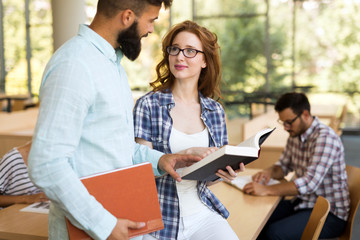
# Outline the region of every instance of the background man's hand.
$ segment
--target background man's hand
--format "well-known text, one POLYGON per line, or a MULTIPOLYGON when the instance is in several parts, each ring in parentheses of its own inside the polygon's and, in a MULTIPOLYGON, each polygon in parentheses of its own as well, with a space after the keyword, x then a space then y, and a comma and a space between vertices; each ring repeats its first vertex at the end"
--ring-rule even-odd
POLYGON ((267 194, 267 190, 268 186, 266 186, 260 183, 255 182, 251 182, 251 183, 246 184, 243 189, 244 192, 251 195, 264 196, 268 195, 267 194))
POLYGON ((263 170, 263 171, 257 173, 252 176, 253 181, 257 183, 260 183, 266 185, 269 181, 271 177, 271 172, 267 170, 263 170))

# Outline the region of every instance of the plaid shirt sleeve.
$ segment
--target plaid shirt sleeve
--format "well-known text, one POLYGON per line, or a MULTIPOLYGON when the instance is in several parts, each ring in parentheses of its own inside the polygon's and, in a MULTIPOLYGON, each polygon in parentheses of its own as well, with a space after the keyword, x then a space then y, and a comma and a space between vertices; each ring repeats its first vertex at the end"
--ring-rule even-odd
POLYGON ((303 177, 297 178, 294 182, 297 187, 300 194, 312 193, 316 191, 321 183, 322 183, 326 174, 331 167, 333 163, 333 159, 337 159, 340 147, 337 141, 330 135, 319 135, 310 146, 310 155, 312 155, 309 166, 307 168, 307 172, 303 177))
POLYGON ((136 103, 133 111, 134 113, 134 136, 138 138, 141 138, 147 141, 152 142, 151 137, 151 114, 150 110, 149 105, 146 101, 147 101, 146 98, 141 98, 136 101, 136 103))

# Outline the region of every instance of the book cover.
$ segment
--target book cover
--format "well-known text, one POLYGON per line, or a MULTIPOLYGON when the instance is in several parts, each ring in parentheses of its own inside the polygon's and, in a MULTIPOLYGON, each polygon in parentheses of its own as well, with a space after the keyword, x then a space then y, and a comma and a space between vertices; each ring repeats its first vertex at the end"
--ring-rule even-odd
MULTIPOLYGON (((89 192, 92 195, 111 213, 118 218, 126 219, 139 222, 145 222, 146 226, 140 229, 129 229, 129 237, 133 237, 146 234, 155 231, 163 229, 163 225, 162 218, 152 166, 150 163, 142 163, 131 166, 117 169, 107 172, 97 174, 81 178, 82 182, 89 192)), ((70 240, 80 240, 91 239, 84 231, 77 228, 67 219, 66 220, 70 240)))
POLYGON ((226 170, 226 166, 231 166, 235 170, 239 169, 239 165, 242 161, 245 165, 259 158, 260 154, 260 146, 266 139, 276 128, 267 128, 260 131, 248 139, 236 146, 227 145, 212 153, 204 158, 200 161, 188 167, 184 168, 181 175, 182 179, 190 180, 213 181, 219 178, 216 174, 217 170, 220 169, 226 170))

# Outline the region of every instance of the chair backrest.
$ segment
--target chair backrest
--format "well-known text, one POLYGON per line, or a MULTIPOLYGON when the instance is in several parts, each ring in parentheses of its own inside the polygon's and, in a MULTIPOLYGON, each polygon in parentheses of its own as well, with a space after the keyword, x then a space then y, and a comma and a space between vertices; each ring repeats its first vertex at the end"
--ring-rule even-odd
POLYGON ((354 227, 354 223, 356 211, 359 209, 360 199, 360 168, 353 166, 347 165, 346 168, 348 179, 348 184, 350 196, 350 212, 346 227, 344 232, 340 237, 341 240, 350 240, 352 235, 352 231, 354 227))
POLYGON ((311 213, 310 217, 304 230, 302 235, 301 240, 317 240, 319 236, 324 224, 330 209, 330 204, 327 199, 321 196, 320 195, 317 199, 317 200, 311 213))

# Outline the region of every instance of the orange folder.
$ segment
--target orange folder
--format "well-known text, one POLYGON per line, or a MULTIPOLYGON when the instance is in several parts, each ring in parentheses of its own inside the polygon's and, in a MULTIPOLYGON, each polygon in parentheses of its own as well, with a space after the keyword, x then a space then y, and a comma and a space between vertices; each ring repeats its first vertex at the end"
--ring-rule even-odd
MULTIPOLYGON (((118 218, 127 219, 139 222, 145 222, 146 226, 140 229, 135 230, 129 229, 129 237, 133 237, 146 234, 155 231, 160 230, 164 228, 161 213, 153 171, 151 163, 142 163, 131 166, 118 169, 81 178, 82 182, 89 192, 92 195, 111 213, 118 218)), ((79 240, 92 239, 85 232, 72 225, 70 221, 66 219, 67 226, 70 240, 79 240)))

